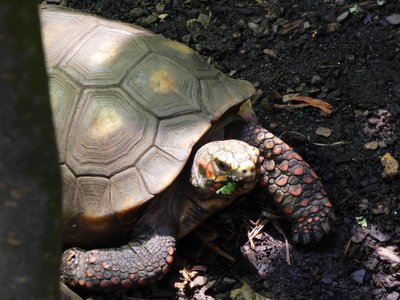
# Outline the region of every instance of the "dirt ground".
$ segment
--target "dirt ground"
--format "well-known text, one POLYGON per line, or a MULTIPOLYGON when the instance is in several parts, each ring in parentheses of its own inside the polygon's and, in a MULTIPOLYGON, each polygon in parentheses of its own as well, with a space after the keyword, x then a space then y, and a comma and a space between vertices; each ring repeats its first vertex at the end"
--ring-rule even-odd
MULTIPOLYGON (((286 258, 287 251, 283 238, 270 223, 254 239, 254 246, 249 245, 247 235, 251 221, 256 221, 265 207, 256 203, 259 195, 256 191, 238 204, 212 218, 205 226, 179 243, 177 262, 169 275, 155 286, 123 295, 103 296, 91 296, 97 299, 372 299, 400 300, 400 177, 384 173, 381 157, 400 160, 400 1, 391 0, 371 1, 323 0, 315 1, 243 0, 239 1, 217 0, 162 0, 158 1, 114 0, 80 1, 70 0, 62 4, 109 18, 138 24, 162 35, 189 45, 227 74, 251 81, 258 89, 254 104, 261 123, 294 147, 309 163, 320 176, 335 206, 337 219, 332 233, 317 246, 303 248, 291 243, 287 224, 280 222, 289 239, 290 266, 286 258), (315 107, 287 107, 286 95, 293 93, 325 100, 333 106, 332 113, 328 114, 315 107), (212 238, 207 246, 203 240, 212 238)), ((292 100, 290 104, 300 104, 292 100)))

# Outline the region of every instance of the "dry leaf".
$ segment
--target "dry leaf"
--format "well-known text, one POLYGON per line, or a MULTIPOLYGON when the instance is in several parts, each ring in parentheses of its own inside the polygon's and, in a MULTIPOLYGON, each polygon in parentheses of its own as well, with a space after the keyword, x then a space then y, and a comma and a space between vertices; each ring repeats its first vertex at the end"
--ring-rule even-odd
POLYGON ((186 286, 190 285, 193 281, 198 275, 198 274, 197 270, 194 270, 194 268, 187 268, 186 266, 181 270, 179 272, 182 276, 181 280, 184 280, 180 282, 175 282, 174 287, 177 289, 182 289, 186 288, 186 286))
POLYGON ((331 33, 336 31, 338 27, 337 23, 335 22, 331 22, 333 23, 328 23, 327 28, 328 32, 332 32, 331 33))
POLYGON ((292 100, 304 102, 311 106, 319 108, 323 111, 328 114, 331 114, 333 106, 328 103, 324 101, 319 99, 306 96, 299 96, 301 95, 293 97, 290 99, 292 100))
POLYGON ((391 179, 399 173, 399 162, 389 153, 385 153, 380 159, 382 164, 384 168, 383 176, 386 178, 387 178, 391 179))
POLYGON ((393 246, 390 246, 386 247, 378 247, 376 250, 377 253, 380 259, 385 260, 392 264, 392 263, 396 264, 400 264, 400 256, 395 252, 396 248, 393 246))
POLYGON ((205 266, 200 265, 196 265, 190 268, 192 269, 190 270, 195 271, 200 271, 204 272, 207 271, 207 267, 205 266))
POLYGON ((263 300, 270 299, 263 296, 254 291, 248 284, 244 282, 241 288, 236 289, 231 291, 230 295, 230 299, 235 300, 263 300))
POLYGON ((289 32, 299 28, 304 22, 304 20, 297 20, 295 21, 286 23, 282 25, 283 29, 279 31, 279 34, 285 34, 289 33, 289 32))

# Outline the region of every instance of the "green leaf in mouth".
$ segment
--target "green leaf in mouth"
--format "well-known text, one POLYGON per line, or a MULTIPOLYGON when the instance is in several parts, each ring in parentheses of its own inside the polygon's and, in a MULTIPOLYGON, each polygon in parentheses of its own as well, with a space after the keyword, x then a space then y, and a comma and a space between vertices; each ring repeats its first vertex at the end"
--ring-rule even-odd
POLYGON ((234 182, 230 182, 228 183, 219 189, 218 189, 216 193, 219 194, 223 194, 228 195, 234 193, 236 188, 236 183, 234 182))

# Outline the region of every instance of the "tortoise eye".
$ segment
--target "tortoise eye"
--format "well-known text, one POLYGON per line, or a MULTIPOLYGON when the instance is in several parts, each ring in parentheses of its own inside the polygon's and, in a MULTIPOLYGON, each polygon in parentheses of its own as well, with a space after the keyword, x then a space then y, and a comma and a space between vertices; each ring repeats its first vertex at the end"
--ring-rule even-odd
POLYGON ((217 158, 215 158, 215 162, 218 168, 223 171, 226 172, 230 171, 231 169, 230 165, 225 162, 220 160, 217 158))

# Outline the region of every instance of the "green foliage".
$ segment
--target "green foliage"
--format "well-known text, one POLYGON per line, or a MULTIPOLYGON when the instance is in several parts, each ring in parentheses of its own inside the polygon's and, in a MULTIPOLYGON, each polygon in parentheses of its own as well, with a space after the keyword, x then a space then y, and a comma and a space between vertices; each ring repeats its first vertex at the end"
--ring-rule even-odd
POLYGON ((236 183, 234 182, 229 182, 224 186, 217 190, 217 194, 222 194, 229 195, 234 193, 236 189, 236 183))
POLYGON ((367 228, 368 227, 368 223, 366 218, 363 216, 359 216, 361 217, 356 217, 356 220, 357 224, 363 228, 367 228))

